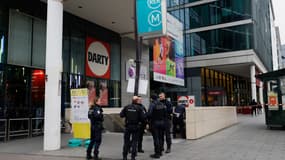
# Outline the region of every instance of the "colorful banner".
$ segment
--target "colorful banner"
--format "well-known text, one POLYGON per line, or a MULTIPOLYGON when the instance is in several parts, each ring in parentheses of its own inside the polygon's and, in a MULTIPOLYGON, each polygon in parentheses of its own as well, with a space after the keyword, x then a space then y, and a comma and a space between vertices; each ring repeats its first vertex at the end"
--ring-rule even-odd
POLYGON ((154 80, 157 81, 173 84, 177 85, 184 86, 184 59, 183 44, 181 40, 176 40, 168 36, 163 36, 165 37, 161 37, 154 40, 153 49, 153 64, 154 80))
POLYGON ((95 39, 90 37, 87 37, 86 40, 86 75, 92 77, 107 79, 110 79, 110 44, 95 39))

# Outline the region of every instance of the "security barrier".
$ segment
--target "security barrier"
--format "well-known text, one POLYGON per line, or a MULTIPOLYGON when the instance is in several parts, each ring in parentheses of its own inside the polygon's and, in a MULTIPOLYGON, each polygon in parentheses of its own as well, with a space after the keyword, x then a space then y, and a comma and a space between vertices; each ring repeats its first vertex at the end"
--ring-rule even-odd
POLYGON ((11 137, 27 136, 28 138, 30 135, 30 118, 17 118, 13 119, 9 119, 8 128, 8 139, 9 141, 11 137))
POLYGON ((3 140, 5 143, 6 140, 6 138, 7 134, 6 136, 7 132, 7 120, 5 119, 0 119, 0 140, 3 140))
POLYGON ((44 126, 44 118, 31 118, 31 126, 30 124, 31 128, 31 135, 29 136, 33 136, 32 137, 37 135, 41 135, 43 134, 44 126))

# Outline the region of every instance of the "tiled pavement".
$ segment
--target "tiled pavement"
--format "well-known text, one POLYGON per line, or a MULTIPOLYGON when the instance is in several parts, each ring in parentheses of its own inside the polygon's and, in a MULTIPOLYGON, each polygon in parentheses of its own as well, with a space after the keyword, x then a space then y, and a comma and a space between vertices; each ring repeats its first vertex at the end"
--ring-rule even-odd
MULTIPOLYGON (((241 160, 285 160, 285 130, 268 130, 265 125, 264 114, 257 117, 245 116, 243 115, 238 117, 239 123, 236 125, 200 139, 188 141, 177 139, 173 140, 172 153, 164 155, 161 159, 164 160, 241 160)), ((0 160, 47 160, 81 160, 85 159, 85 148, 81 147, 75 148, 70 148, 66 147, 66 143, 70 135, 62 135, 62 149, 58 151, 44 152, 42 150, 42 137, 38 137, 30 139, 13 140, 7 143, 0 143, 0 160)), ((118 133, 105 133, 103 137, 103 142, 100 155, 105 160, 116 160, 121 159, 122 145, 122 134, 118 133)), ((144 145, 145 154, 139 154, 137 158, 138 160, 149 159, 149 155, 153 153, 153 144, 151 136, 145 136, 144 145)))

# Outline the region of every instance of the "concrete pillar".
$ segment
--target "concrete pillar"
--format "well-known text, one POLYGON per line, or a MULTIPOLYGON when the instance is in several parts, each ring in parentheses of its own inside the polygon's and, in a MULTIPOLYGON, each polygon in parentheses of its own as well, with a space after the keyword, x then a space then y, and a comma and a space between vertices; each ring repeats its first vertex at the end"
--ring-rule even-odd
POLYGON ((259 95, 260 103, 263 104, 264 104, 263 93, 263 83, 264 82, 260 81, 259 95))
POLYGON ((250 68, 250 75, 251 85, 252 99, 253 99, 257 100, 256 85, 256 80, 255 76, 256 72, 255 73, 256 69, 255 71, 255 65, 251 65, 250 68))
POLYGON ((60 149, 60 145, 61 137, 60 133, 61 111, 61 84, 62 62, 62 53, 63 15, 63 7, 62 0, 47 0, 47 23, 46 56, 46 73, 45 96, 45 104, 44 137, 44 151, 55 150, 60 149))

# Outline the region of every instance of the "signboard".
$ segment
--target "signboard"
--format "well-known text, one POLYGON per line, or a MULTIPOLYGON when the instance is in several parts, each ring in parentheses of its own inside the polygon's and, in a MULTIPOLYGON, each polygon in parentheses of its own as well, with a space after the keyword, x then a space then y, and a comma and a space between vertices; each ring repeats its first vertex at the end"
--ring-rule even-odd
POLYGON ((110 44, 95 39, 90 37, 87 37, 86 40, 86 75, 92 77, 107 79, 110 79, 110 44))
MULTIPOLYGON (((133 79, 135 79, 136 73, 136 64, 134 60, 135 59, 129 59, 126 63, 126 80, 133 79)), ((145 65, 141 65, 140 68, 140 79, 148 80, 147 79, 148 71, 146 66, 145 65)))
POLYGON ((177 100, 178 102, 178 104, 183 104, 187 107, 195 107, 195 96, 178 96, 177 100))
POLYGON ((278 94, 274 92, 273 93, 272 91, 268 93, 268 109, 271 110, 278 110, 279 109, 278 102, 278 94))
POLYGON ((89 122, 88 115, 88 109, 89 111, 88 102, 88 92, 86 88, 82 89, 71 89, 71 108, 72 106, 71 115, 71 122, 89 122))
POLYGON ((181 41, 175 40, 168 36, 164 37, 161 37, 154 40, 153 49, 153 74, 154 81, 156 81, 173 84, 177 85, 184 86, 184 58, 183 45, 181 41))
POLYGON ((73 131, 73 137, 76 138, 89 138, 90 136, 90 123, 88 117, 88 109, 89 111, 88 102, 88 92, 87 88, 83 88, 85 89, 71 89, 71 120, 73 131))
MULTIPOLYGON (((140 79, 139 82, 139 88, 138 90, 139 94, 146 95, 147 93, 148 84, 148 80, 144 80, 140 79)), ((135 81, 135 79, 129 79, 128 81, 127 92, 130 93, 134 93, 135 81)))
POLYGON ((138 33, 140 36, 144 36, 144 38, 156 37, 160 36, 165 35, 166 29, 166 12, 167 14, 166 0, 136 0, 137 19, 138 33))

